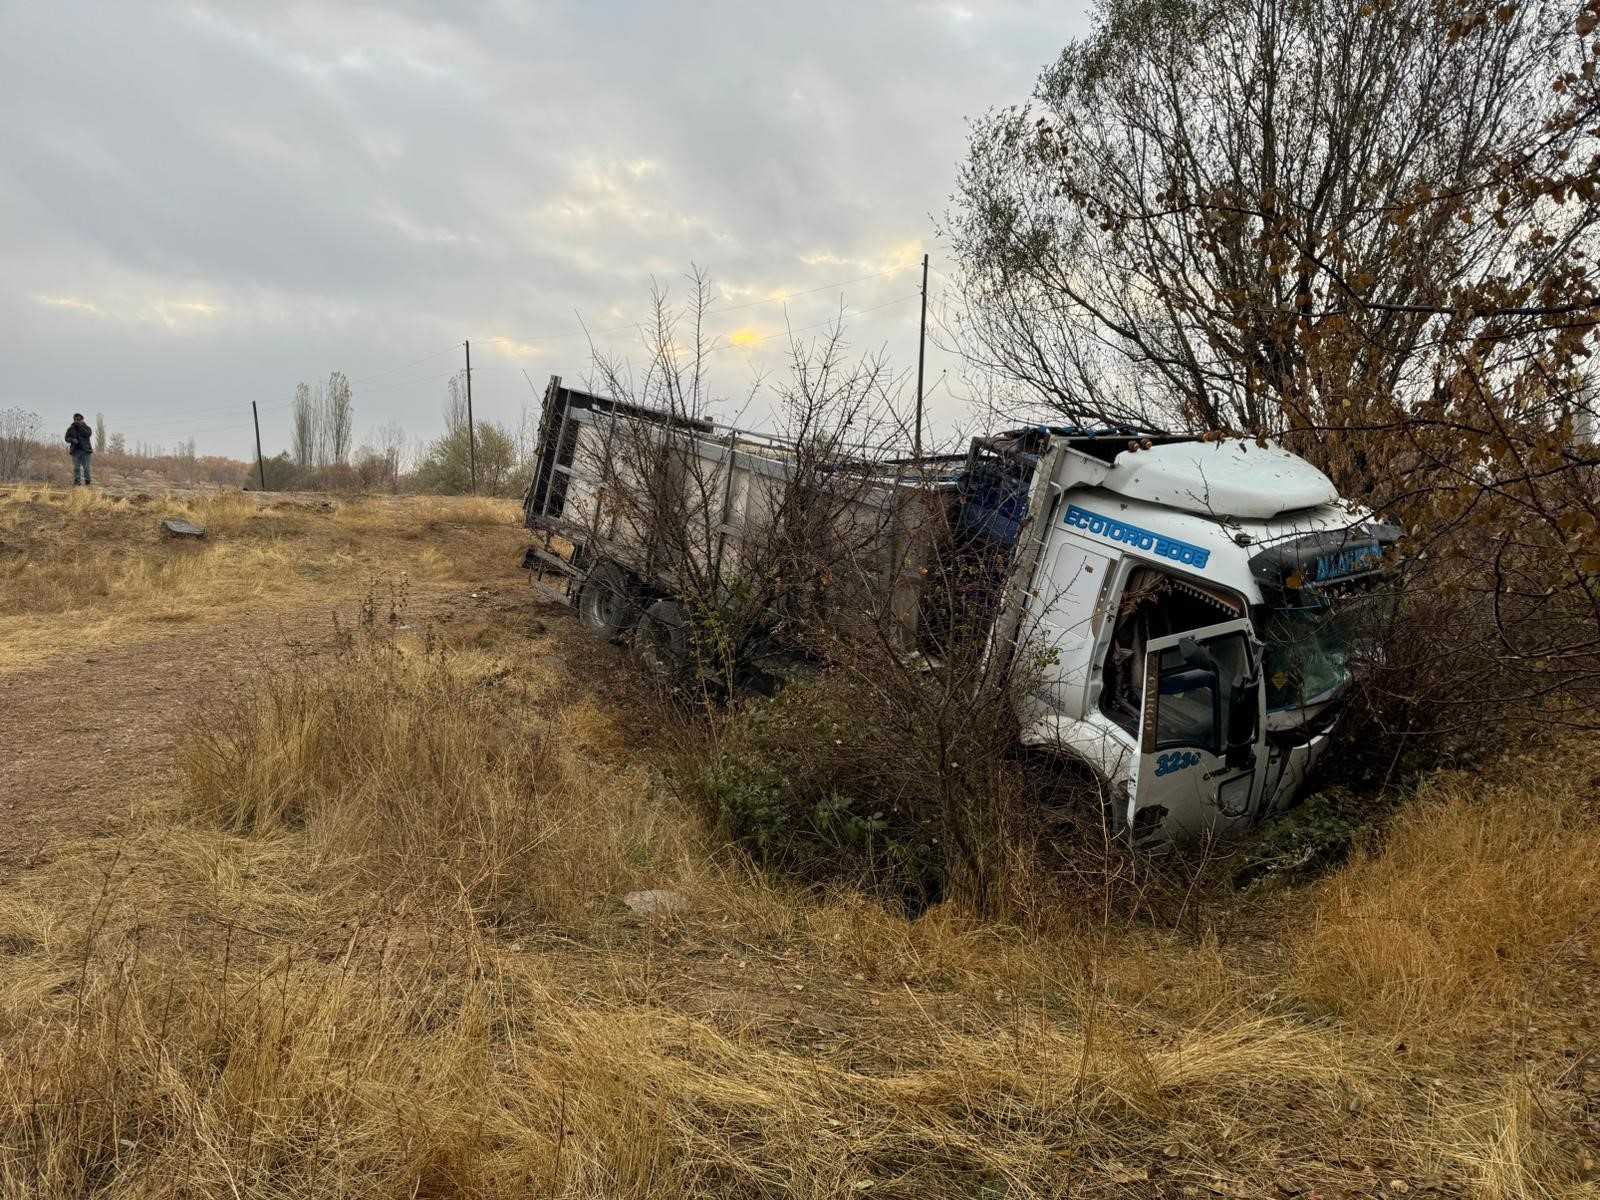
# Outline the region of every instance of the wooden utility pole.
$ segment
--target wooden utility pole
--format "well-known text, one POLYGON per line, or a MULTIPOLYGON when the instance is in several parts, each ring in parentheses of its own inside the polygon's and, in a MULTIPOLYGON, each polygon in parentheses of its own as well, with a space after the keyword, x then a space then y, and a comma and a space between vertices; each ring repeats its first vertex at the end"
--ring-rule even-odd
POLYGON ((922 259, 921 311, 919 330, 919 342, 914 440, 914 458, 920 463, 922 452, 923 410, 924 396, 924 367, 926 332, 927 294, 927 285, 929 257, 925 252, 922 259))
POLYGON ((468 416, 469 450, 472 494, 476 495, 477 485, 476 455, 475 448, 475 427, 473 415, 471 366, 470 359, 470 341, 464 341, 466 360, 466 393, 468 416))
POLYGON ((267 490, 259 424, 259 416, 256 401, 252 400, 252 412, 255 429, 255 434, 261 491, 267 490))

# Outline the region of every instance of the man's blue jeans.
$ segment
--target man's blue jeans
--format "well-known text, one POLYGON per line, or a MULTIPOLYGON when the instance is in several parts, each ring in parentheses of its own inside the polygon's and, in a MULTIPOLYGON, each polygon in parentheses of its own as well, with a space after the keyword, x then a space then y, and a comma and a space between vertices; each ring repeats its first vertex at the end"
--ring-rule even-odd
POLYGON ((92 451, 86 450, 72 449, 71 454, 74 466, 74 485, 80 484, 87 485, 92 484, 91 473, 91 467, 92 451))

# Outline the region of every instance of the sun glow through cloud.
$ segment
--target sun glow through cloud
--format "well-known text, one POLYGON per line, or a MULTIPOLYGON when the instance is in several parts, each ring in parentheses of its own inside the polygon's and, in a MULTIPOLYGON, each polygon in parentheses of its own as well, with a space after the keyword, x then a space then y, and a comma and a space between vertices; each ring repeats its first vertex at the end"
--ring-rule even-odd
POLYGON ((102 309, 94 303, 70 296, 56 296, 42 295, 37 297, 38 301, 47 306, 88 313, 94 315, 104 315, 102 309))
POLYGON ((158 324, 174 327, 200 319, 215 317, 225 311, 222 305, 200 300, 175 300, 160 298, 123 302, 98 302, 75 296, 40 294, 35 297, 37 302, 46 306, 104 319, 158 324))

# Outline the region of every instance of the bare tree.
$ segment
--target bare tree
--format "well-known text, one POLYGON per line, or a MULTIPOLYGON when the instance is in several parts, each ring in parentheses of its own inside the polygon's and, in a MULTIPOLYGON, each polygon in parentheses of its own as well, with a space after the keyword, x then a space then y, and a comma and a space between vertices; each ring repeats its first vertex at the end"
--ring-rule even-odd
POLYGON ((309 402, 312 413, 312 446, 311 465, 318 468, 328 466, 332 461, 332 440, 333 434, 327 387, 322 381, 309 385, 309 402))
POLYGON ((318 439, 318 412, 313 400, 311 386, 303 382, 297 384, 292 411, 292 456, 296 466, 305 472, 315 465, 318 439))
POLYGON ((108 442, 106 424, 103 413, 96 413, 96 430, 94 448, 98 451, 105 451, 108 447, 108 442))
POLYGON ((448 380, 444 413, 446 436, 452 436, 465 433, 468 419, 468 408, 466 394, 465 371, 459 371, 448 380))
POLYGON ((1566 121, 1558 81, 1589 55, 1570 0, 1483 7, 1408 0, 1361 6, 1334 0, 1215 0, 1155 7, 1129 0, 1102 0, 1095 34, 1069 45, 1040 80, 1033 105, 994 114, 976 126, 951 228, 972 301, 962 331, 971 352, 1074 420, 1269 430, 1360 421, 1370 396, 1426 399, 1438 369, 1468 331, 1448 328, 1465 313, 1514 306, 1551 308, 1544 291, 1582 258, 1600 213, 1591 203, 1553 213, 1551 185, 1593 154, 1586 123, 1566 121))
POLYGON ((320 464, 325 466, 344 465, 350 457, 353 423, 353 401, 350 383, 342 372, 334 371, 330 375, 326 386, 325 399, 326 459, 320 464))
POLYGON ((408 447, 408 438, 405 428, 397 422, 390 422, 378 427, 374 435, 376 453, 383 463, 386 471, 386 484, 391 492, 398 492, 399 481, 408 447))
POLYGON ((518 491, 524 491, 536 468, 536 452, 538 444, 539 414, 530 404, 524 403, 520 410, 518 422, 514 435, 515 459, 516 464, 514 473, 518 491))
MULTIPOLYGON (((675 305, 661 288, 654 291, 639 364, 596 356, 593 388, 622 402, 586 470, 602 484, 608 531, 595 545, 610 546, 646 584, 638 638, 673 657, 689 677, 727 691, 741 672, 758 663, 773 636, 783 641, 785 624, 798 629, 821 602, 821 592, 845 583, 828 568, 881 539, 883 525, 902 516, 893 505, 866 501, 883 488, 862 453, 875 439, 892 433, 892 376, 882 361, 849 359, 840 327, 811 345, 793 344, 790 379, 774 390, 780 428, 770 436, 711 431, 710 357, 716 346, 705 325, 711 304, 708 277, 696 272, 687 301, 675 305), (782 460, 782 473, 752 476, 740 500, 737 532, 732 531, 736 464, 753 451, 782 460)), ((734 408, 747 407, 759 380, 734 408)))
POLYGON ((11 480, 20 479, 41 439, 41 426, 38 414, 16 407, 0 409, 0 479, 11 480))

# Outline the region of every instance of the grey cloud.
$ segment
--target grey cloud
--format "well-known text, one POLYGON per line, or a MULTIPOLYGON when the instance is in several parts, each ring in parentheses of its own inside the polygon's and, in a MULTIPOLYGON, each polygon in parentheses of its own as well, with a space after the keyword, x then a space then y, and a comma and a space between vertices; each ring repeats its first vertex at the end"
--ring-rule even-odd
MULTIPOLYGON (((298 381, 342 369, 358 381, 468 337, 572 331, 577 309, 597 327, 640 315, 651 276, 675 281, 691 261, 708 268, 737 301, 863 275, 933 244, 931 220, 948 193, 968 114, 1025 97, 1037 71, 1083 23, 1078 7, 1023 2, 885 3, 516 3, 129 4, 5 5, 0 25, 0 256, 8 265, 0 290, 0 404, 106 413, 112 427, 159 442, 182 437, 190 409, 225 409, 193 425, 204 449, 244 454, 248 432, 225 426, 254 399, 280 406, 298 381)), ((581 374, 587 353, 582 339, 481 347, 484 407, 509 418, 529 394, 520 372, 581 374)), ((356 385, 358 426, 398 418, 422 434, 435 426, 446 356, 356 385)), ((913 363, 915 306, 903 303, 851 323, 858 346, 891 345, 902 363, 913 363)), ((916 290, 907 270, 847 289, 851 307, 875 306, 916 290)), ((729 391, 738 391, 753 364, 775 362, 778 340, 726 355, 729 391)), ((771 305, 728 314, 728 325, 766 334, 783 328, 784 309, 771 305)), ((826 293, 794 299, 787 316, 797 326, 827 318, 840 298, 826 293)), ((267 441, 281 444, 286 424, 275 407, 267 418, 267 441)))

